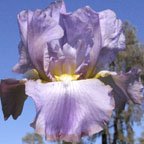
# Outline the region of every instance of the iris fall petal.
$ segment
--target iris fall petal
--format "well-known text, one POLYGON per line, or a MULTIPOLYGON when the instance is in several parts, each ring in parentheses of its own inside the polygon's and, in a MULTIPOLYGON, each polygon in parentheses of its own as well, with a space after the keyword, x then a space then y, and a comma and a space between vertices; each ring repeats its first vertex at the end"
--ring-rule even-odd
POLYGON ((113 98, 110 96, 111 89, 109 86, 105 86, 103 83, 96 79, 89 79, 87 80, 72 81, 66 82, 61 82, 41 83, 41 81, 30 81, 26 82, 26 92, 34 101, 36 105, 36 109, 37 113, 33 124, 32 125, 36 130, 40 134, 45 135, 48 140, 56 140, 75 141, 79 141, 82 135, 91 135, 102 130, 109 120, 110 117, 114 108, 113 98))
POLYGON ((25 86, 23 82, 18 80, 12 79, 3 79, 5 80, 1 80, 0 87, 0 97, 2 105, 2 108, 5 120, 9 118, 10 115, 12 115, 15 120, 21 113, 23 108, 23 106, 25 101, 27 97, 25 94, 25 86))
POLYGON ((143 87, 141 80, 139 78, 139 73, 138 69, 133 69, 127 73, 114 74, 110 74, 106 76, 105 76, 98 78, 106 84, 110 85, 113 89, 113 91, 112 91, 114 96, 116 108, 118 111, 124 109, 125 104, 130 100, 134 103, 136 104, 140 104, 142 100, 142 95, 141 91, 143 87))

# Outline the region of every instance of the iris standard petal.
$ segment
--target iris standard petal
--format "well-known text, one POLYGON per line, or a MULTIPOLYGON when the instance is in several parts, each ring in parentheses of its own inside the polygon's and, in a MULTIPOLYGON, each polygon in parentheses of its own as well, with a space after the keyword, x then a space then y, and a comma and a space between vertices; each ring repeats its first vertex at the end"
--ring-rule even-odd
POLYGON ((56 140, 75 141, 79 141, 82 136, 87 135, 91 135, 98 132, 102 130, 109 120, 111 116, 114 107, 113 98, 110 93, 112 89, 108 86, 105 86, 103 83, 96 79, 86 79, 88 80, 70 81, 66 81, 46 83, 41 83, 41 80, 35 81, 26 81, 26 92, 34 101, 36 105, 36 110, 37 112, 36 117, 32 125, 36 130, 36 132, 40 134, 45 135, 48 140, 56 140))
POLYGON ((12 115, 14 119, 18 119, 16 118, 21 114, 23 107, 25 101, 27 97, 25 94, 25 86, 23 82, 18 80, 12 79, 3 79, 5 80, 1 80, 0 87, 0 97, 2 105, 2 108, 5 120, 7 120, 8 119, 10 115, 12 115))
POLYGON ((102 39, 102 48, 99 56, 97 62, 96 66, 96 70, 95 71, 97 72, 101 70, 108 69, 110 63, 114 60, 117 53, 125 48, 125 39, 122 28, 122 23, 120 19, 117 19, 116 14, 111 10, 104 10, 106 11, 99 12, 99 16, 100 24, 102 39))
MULTIPOLYGON (((33 15, 28 25, 29 29, 28 30, 28 48, 29 54, 33 63, 36 68, 40 73, 44 73, 44 67, 43 69, 44 61, 44 50, 47 49, 48 49, 48 53, 50 48, 48 44, 52 42, 52 40, 55 40, 60 38, 63 36, 63 32, 62 28, 58 25, 56 21, 55 21, 43 11, 41 10, 36 10, 33 14, 33 15)), ((48 55, 49 58, 53 57, 50 55, 48 55)))
POLYGON ((47 14, 49 14, 49 16, 50 16, 56 21, 59 23, 60 19, 60 13, 66 13, 66 9, 65 4, 63 0, 59 1, 56 1, 51 3, 48 7, 48 8, 45 9, 47 14))
POLYGON ((28 50, 25 46, 22 41, 19 43, 19 53, 20 57, 19 55, 19 60, 17 64, 14 66, 12 70, 14 71, 12 72, 20 73, 24 73, 31 69, 35 68, 34 67, 29 56, 28 51, 28 50))
POLYGON ((17 73, 25 73, 26 71, 31 69, 34 68, 29 55, 28 48, 28 18, 32 13, 29 11, 23 10, 25 11, 20 12, 17 16, 19 27, 20 34, 21 40, 18 47, 19 49, 19 60, 17 64, 13 67, 13 71, 17 73))
POLYGON ((101 47, 101 35, 99 22, 99 18, 98 13, 97 13, 89 7, 88 6, 86 7, 79 9, 72 13, 66 14, 61 14, 61 18, 63 23, 63 25, 65 32, 66 38, 64 37, 63 39, 71 46, 76 49, 77 53, 76 54, 76 62, 77 68, 75 72, 80 74, 81 73, 85 73, 85 77, 90 77, 91 73, 92 73, 96 63, 101 47))
POLYGON ((27 40, 28 36, 27 34, 28 32, 28 11, 24 10, 20 12, 17 16, 18 23, 19 27, 20 34, 22 42, 23 43, 26 48, 27 46, 28 38, 27 40))
POLYGON ((52 41, 49 45, 49 49, 45 49, 44 62, 44 69, 48 77, 49 74, 54 78, 55 75, 60 76, 62 74, 74 74, 76 66, 76 52, 75 48, 72 47, 68 44, 67 43, 63 45, 62 49, 58 40, 56 40, 52 41))
MULTIPOLYGON (((81 78, 86 78, 93 77, 100 68, 104 67, 105 63, 107 66, 114 58, 118 50, 123 49, 124 45, 124 37, 122 33, 121 26, 122 24, 120 20, 116 19, 116 15, 110 10, 105 11, 97 13, 89 7, 87 6, 83 8, 79 9, 72 13, 66 13, 64 2, 61 1, 52 3, 49 7, 43 10, 39 9, 33 12, 31 11, 23 11, 18 15, 18 19, 21 36, 22 43, 25 47, 26 57, 32 61, 29 61, 30 65, 33 65, 35 69, 39 72, 41 78, 46 80, 51 79, 52 81, 54 74, 59 75, 64 73, 73 74, 74 72, 81 75, 81 78), (74 52, 74 56, 71 60, 67 55, 67 51, 71 50, 74 52), (72 65, 72 67, 69 66, 72 65)), ((21 61, 14 67, 14 71, 18 71, 23 72, 23 66, 26 66, 24 62, 24 65, 21 61)))
MULTIPOLYGON (((61 27, 59 26, 58 22, 54 17, 53 19, 49 12, 49 9, 54 16, 57 14, 60 15, 59 13, 54 10, 58 8, 60 13, 61 9, 61 6, 64 12, 64 5, 63 3, 56 3, 56 5, 50 6, 52 7, 44 10, 28 11, 22 11, 22 12, 18 14, 18 20, 21 37, 20 48, 20 59, 18 63, 14 66, 13 71, 16 72, 23 73, 30 69, 35 68, 39 73, 42 79, 46 79, 45 69, 44 66, 48 66, 49 64, 50 63, 47 64, 48 61, 44 59, 45 57, 44 55, 48 54, 47 58, 48 57, 52 58, 54 56, 49 53, 45 53, 46 49, 52 49, 55 53, 55 49, 54 51, 52 46, 52 48, 50 47, 53 40, 59 40, 63 35, 63 31, 61 27), (32 64, 35 67, 31 67, 32 64)), ((49 51, 51 50, 46 50, 49 51)))
POLYGON ((104 47, 110 49, 124 49, 125 45, 125 38, 123 33, 122 32, 122 23, 120 19, 117 19, 116 14, 111 10, 105 10, 100 12, 99 13, 100 25, 102 37, 102 47, 104 47))
POLYGON ((67 43, 63 45, 63 52, 65 59, 63 65, 63 73, 72 74, 74 74, 76 69, 76 49, 71 46, 67 43))

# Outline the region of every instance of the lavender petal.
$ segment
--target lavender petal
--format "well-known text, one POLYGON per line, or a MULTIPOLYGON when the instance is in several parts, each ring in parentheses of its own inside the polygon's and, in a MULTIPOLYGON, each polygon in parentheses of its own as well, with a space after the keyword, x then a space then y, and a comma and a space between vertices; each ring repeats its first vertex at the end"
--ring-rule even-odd
POLYGON ((110 85, 113 89, 113 93, 115 101, 116 110, 120 111, 124 109, 126 102, 127 104, 130 100, 135 104, 140 104, 142 100, 142 95, 141 91, 143 87, 143 86, 140 79, 139 78, 138 71, 136 71, 134 72, 133 70, 127 73, 122 73, 115 75, 107 75, 109 76, 99 78, 100 80, 106 84, 110 85))
POLYGON ((101 35, 99 21, 99 17, 98 13, 97 13, 89 7, 88 6, 80 9, 79 9, 72 13, 68 14, 63 14, 62 13, 61 18, 63 22, 63 25, 65 32, 66 37, 63 38, 67 43, 77 50, 76 58, 76 62, 77 66, 76 73, 85 73, 85 77, 91 77, 89 76, 93 73, 93 69, 96 63, 101 47, 101 35), (84 70, 83 66, 87 64, 87 68, 84 70))
POLYGON ((96 133, 100 132, 110 119, 112 113, 113 107, 114 109, 113 99, 110 95, 111 89, 109 86, 105 86, 103 83, 96 79, 88 79, 84 80, 65 82, 61 82, 41 83, 41 80, 35 81, 28 81, 26 84, 26 92, 34 101, 36 105, 36 113, 37 111, 36 117, 32 125, 36 130, 36 132, 42 135, 45 135, 48 140, 55 140, 76 141, 80 141, 81 136, 88 135, 92 135, 96 133))
POLYGON ((115 56, 116 58, 117 53, 125 48, 125 39, 122 28, 122 23, 120 19, 117 19, 116 14, 111 10, 104 10, 106 11, 99 12, 100 23, 102 38, 102 48, 99 56, 97 62, 95 72, 97 72, 101 70, 108 69, 109 65, 113 60, 114 62, 115 56))
POLYGON ((24 46, 23 42, 20 42, 19 45, 19 53, 20 57, 19 58, 19 62, 14 66, 12 70, 14 71, 12 72, 20 73, 24 73, 31 69, 35 68, 34 67, 31 61, 28 53, 28 49, 24 46))

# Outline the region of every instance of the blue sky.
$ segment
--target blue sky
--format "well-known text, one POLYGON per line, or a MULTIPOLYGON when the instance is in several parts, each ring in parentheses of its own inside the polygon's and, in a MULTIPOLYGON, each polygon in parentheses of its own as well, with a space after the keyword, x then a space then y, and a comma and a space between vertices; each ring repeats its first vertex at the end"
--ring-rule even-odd
MULTIPOLYGON (((18 78, 22 77, 18 75, 11 72, 11 69, 13 65, 17 62, 18 58, 18 52, 17 47, 19 40, 19 35, 17 21, 16 16, 21 10, 25 9, 29 9, 33 10, 37 8, 43 8, 47 7, 52 0, 11 0, 13 1, 7 0, 0 0, 0 79, 10 77, 14 78, 18 78)), ((115 11, 118 17, 124 21, 127 20, 131 22, 136 28, 138 37, 141 42, 144 42, 144 1, 142 0, 65 0, 66 5, 68 11, 73 11, 78 8, 86 5, 90 5, 94 10, 99 11, 107 9, 111 9, 115 11)), ((2 112, 0 109, 0 144, 21 144, 21 138, 28 132, 33 132, 33 129, 29 127, 30 121, 31 123, 35 115, 35 110, 34 105, 31 99, 28 99, 25 104, 23 112, 21 116, 16 121, 11 118, 9 118, 8 122, 3 120, 2 112)))

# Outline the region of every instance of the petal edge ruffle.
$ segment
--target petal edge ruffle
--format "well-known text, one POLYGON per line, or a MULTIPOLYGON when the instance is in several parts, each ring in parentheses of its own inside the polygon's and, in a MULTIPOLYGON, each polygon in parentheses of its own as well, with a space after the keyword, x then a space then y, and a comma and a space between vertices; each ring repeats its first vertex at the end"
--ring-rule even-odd
POLYGON ((79 141, 81 136, 86 135, 91 135, 98 132, 102 130, 109 120, 111 116, 114 106, 113 99, 110 95, 111 89, 109 86, 105 86, 103 83, 98 80, 94 79, 90 79, 86 80, 72 81, 68 83, 62 82, 41 83, 41 81, 30 81, 26 82, 26 92, 34 101, 36 105, 36 109, 37 113, 34 123, 32 125, 36 130, 36 132, 47 137, 47 139, 54 140, 77 141, 79 141))

